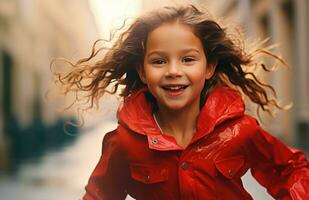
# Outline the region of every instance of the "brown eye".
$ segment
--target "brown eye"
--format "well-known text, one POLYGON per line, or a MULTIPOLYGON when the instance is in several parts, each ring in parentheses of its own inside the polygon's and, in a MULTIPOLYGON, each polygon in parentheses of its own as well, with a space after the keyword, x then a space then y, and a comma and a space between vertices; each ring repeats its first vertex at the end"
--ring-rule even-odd
POLYGON ((191 57, 185 57, 184 59, 183 57, 183 62, 188 63, 195 61, 195 59, 191 57))
POLYGON ((150 63, 157 65, 161 65, 166 63, 165 60, 161 59, 158 59, 153 61, 150 63))

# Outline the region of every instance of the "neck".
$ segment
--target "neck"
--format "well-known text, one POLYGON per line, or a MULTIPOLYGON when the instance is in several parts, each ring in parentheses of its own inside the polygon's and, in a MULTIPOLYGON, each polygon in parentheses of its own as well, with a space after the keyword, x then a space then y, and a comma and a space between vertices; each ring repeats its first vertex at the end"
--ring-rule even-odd
POLYGON ((188 145, 192 138, 195 133, 196 125, 197 118, 199 113, 199 105, 193 105, 189 107, 179 110, 171 110, 160 107, 159 107, 158 111, 154 113, 154 116, 160 128, 163 133, 174 137, 179 145, 184 147, 188 145))

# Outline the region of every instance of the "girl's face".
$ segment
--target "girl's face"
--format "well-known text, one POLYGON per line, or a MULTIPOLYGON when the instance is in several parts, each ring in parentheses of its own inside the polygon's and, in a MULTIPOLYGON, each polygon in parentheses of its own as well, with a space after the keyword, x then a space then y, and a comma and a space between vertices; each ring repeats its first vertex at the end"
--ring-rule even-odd
POLYGON ((201 41, 192 31, 189 27, 178 23, 168 23, 160 26, 148 34, 147 45, 144 61, 144 66, 139 72, 140 78, 147 86, 152 95, 156 98, 159 108, 159 109, 180 110, 191 106, 199 108, 200 97, 205 81, 213 76, 215 65, 208 65, 201 41))

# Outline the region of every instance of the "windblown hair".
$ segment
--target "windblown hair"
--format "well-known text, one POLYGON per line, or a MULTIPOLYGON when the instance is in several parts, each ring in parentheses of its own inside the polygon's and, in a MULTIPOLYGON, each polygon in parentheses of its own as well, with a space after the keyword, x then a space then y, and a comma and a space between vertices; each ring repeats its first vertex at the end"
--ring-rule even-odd
POLYGON ((191 5, 190 6, 174 7, 165 7, 146 14, 138 18, 130 25, 128 29, 121 34, 112 47, 108 49, 103 58, 93 64, 90 63, 102 49, 95 50, 98 41, 94 44, 91 55, 87 58, 79 60, 75 65, 71 63, 72 67, 71 71, 65 74, 56 73, 57 79, 61 84, 64 89, 64 93, 72 92, 76 92, 76 101, 79 101, 77 93, 87 93, 84 97, 90 105, 88 108, 94 107, 102 96, 107 93, 113 94, 117 93, 122 97, 126 98, 133 92, 144 86, 137 73, 138 68, 143 66, 143 62, 146 48, 147 35, 156 28, 163 24, 177 22, 185 25, 191 28, 192 32, 201 40, 206 55, 207 63, 216 63, 216 68, 214 76, 209 80, 205 82, 201 101, 205 101, 208 91, 219 84, 233 87, 246 96, 261 109, 271 114, 271 108, 274 106, 281 109, 275 98, 270 98, 266 90, 268 88, 275 94, 274 89, 269 85, 263 83, 257 79, 256 75, 247 69, 258 66, 265 71, 269 71, 266 66, 255 61, 254 57, 259 54, 265 54, 284 63, 279 57, 264 49, 258 49, 251 53, 247 53, 241 45, 237 43, 236 34, 233 39, 227 32, 226 28, 223 28, 206 13, 199 10, 195 7, 191 5), (122 86, 121 92, 118 86, 122 86))

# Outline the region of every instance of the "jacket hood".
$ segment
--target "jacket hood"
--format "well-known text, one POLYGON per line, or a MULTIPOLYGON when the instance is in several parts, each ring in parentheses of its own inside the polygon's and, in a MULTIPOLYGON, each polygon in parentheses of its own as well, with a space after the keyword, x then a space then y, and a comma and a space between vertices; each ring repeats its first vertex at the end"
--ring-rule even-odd
MULTIPOLYGON (((136 133, 145 135, 148 137, 149 147, 157 150, 184 149, 178 145, 173 137, 163 134, 162 134, 153 117, 152 112, 153 108, 151 103, 146 100, 145 92, 147 91, 147 88, 143 88, 131 94, 123 103, 119 108, 117 116, 119 124, 127 128, 136 133)), ((229 119, 241 116, 244 114, 244 103, 238 91, 232 89, 227 87, 217 87, 210 92, 203 107, 200 111, 197 121, 196 132, 191 142, 192 143, 212 132, 212 131, 216 126, 229 119)))

